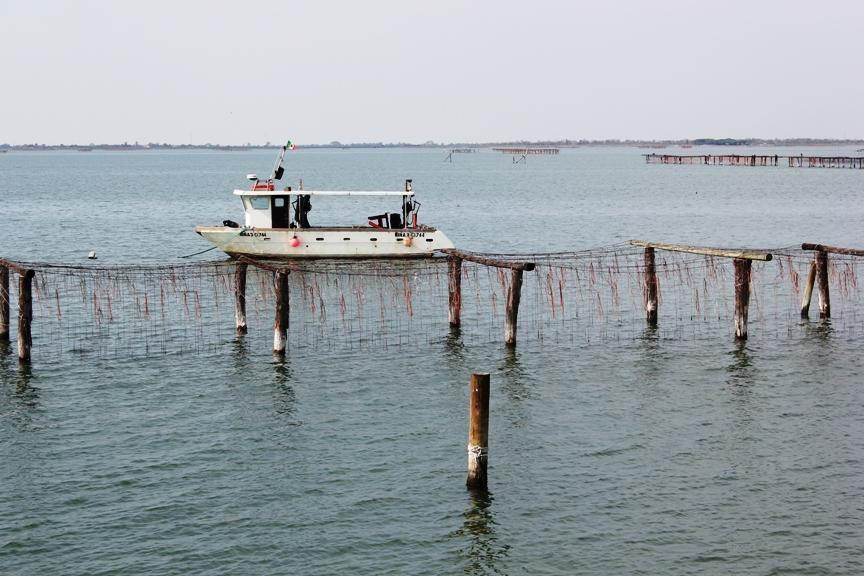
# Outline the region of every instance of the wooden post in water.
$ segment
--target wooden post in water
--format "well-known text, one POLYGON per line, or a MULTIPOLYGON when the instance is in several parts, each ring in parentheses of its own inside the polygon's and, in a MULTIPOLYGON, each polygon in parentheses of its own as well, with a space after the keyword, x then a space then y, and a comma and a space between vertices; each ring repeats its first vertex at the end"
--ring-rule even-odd
POLYGON ((289 271, 285 270, 279 270, 275 274, 276 316, 274 326, 274 353, 280 355, 284 355, 286 349, 288 326, 289 328, 289 299, 288 276, 289 271))
MULTIPOLYGON (((735 335, 737 339, 747 339, 747 322, 749 303, 752 260, 770 261, 774 258, 770 253, 756 250, 713 248, 674 244, 657 243, 631 239, 630 245, 646 247, 646 273, 649 266, 649 256, 647 248, 722 257, 733 258, 735 273, 735 335)), ((739 156, 729 156, 737 163, 739 156)))
POLYGON ((652 325, 656 325, 658 318, 658 282, 656 274, 655 257, 655 249, 649 246, 645 248, 644 258, 645 266, 646 298, 645 305, 647 322, 652 325))
POLYGON ((523 273, 523 269, 513 269, 512 272, 511 282, 507 289, 506 298, 505 344, 508 346, 515 346, 516 342, 517 323, 518 313, 521 296, 521 292, 523 273))
POLYGON ((22 270, 19 277, 18 308, 18 352, 19 362, 29 363, 31 358, 32 335, 31 334, 32 312, 32 280, 35 273, 31 270, 22 270))
POLYGON ((813 289, 816 276, 817 265, 815 259, 810 265, 807 279, 804 290, 801 306, 801 318, 805 319, 809 318, 809 310, 811 302, 813 289))
POLYGON ((246 296, 247 264, 242 262, 236 264, 235 279, 235 288, 234 292, 235 300, 235 325, 237 334, 247 334, 246 303, 246 296))
POLYGON ((0 341, 9 341, 10 321, 9 288, 9 268, 0 264, 0 341))
POLYGON ((454 280, 459 277, 458 292, 458 310, 461 314, 461 276, 456 273, 461 271, 461 260, 479 263, 483 265, 501 268, 507 268, 512 270, 512 280, 505 293, 506 307, 505 332, 505 341, 507 345, 514 346, 516 341, 516 330, 519 304, 520 302, 523 271, 534 271, 536 265, 532 262, 519 262, 485 257, 452 249, 441 249, 449 256, 459 258, 459 263, 455 265, 451 259, 449 272, 450 312, 450 321, 452 326, 454 319, 458 320, 458 315, 454 317, 454 295, 458 286, 454 286, 454 280))
POLYGON ((449 309, 448 313, 449 323, 451 327, 457 327, 461 326, 461 281, 462 259, 452 254, 448 256, 448 283, 449 309))
POLYGON ((476 489, 485 490, 487 485, 488 443, 489 415, 490 377, 489 373, 472 373, 469 385, 469 420, 468 443, 468 472, 466 484, 469 489, 476 489))
POLYGON ((735 331, 735 338, 741 340, 747 339, 747 325, 749 304, 751 271, 752 261, 748 259, 736 258, 733 261, 735 273, 735 309, 734 313, 735 331))
POLYGON ((830 301, 828 271, 828 256, 826 250, 819 250, 816 254, 816 264, 818 283, 820 318, 830 318, 830 301))

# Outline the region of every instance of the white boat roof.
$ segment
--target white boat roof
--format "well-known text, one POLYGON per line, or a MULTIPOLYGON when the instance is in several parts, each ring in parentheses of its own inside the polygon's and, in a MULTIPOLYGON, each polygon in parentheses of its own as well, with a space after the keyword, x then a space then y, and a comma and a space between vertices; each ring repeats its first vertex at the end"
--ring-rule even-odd
POLYGON ((409 191, 367 191, 345 190, 247 190, 243 190, 235 189, 233 194, 239 196, 277 196, 294 195, 327 196, 414 196, 413 190, 409 191))

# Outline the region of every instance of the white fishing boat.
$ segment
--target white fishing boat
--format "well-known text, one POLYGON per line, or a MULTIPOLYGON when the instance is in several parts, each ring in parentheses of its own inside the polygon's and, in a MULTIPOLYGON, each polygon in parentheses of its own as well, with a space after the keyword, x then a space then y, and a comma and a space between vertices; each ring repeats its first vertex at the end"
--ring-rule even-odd
POLYGON ((254 174, 247 175, 252 184, 248 190, 234 190, 234 194, 242 200, 245 216, 243 225, 227 220, 220 226, 196 226, 195 231, 231 257, 242 256, 285 259, 304 258, 414 258, 431 256, 438 250, 455 247, 445 234, 436 228, 417 222, 420 203, 416 201, 411 180, 406 180, 404 190, 386 191, 332 190, 309 190, 286 188, 277 191, 275 183, 283 175, 282 160, 286 147, 284 147, 272 175, 268 180, 261 180, 254 174), (308 216, 313 200, 328 197, 383 197, 400 198, 400 206, 392 212, 385 212, 362 218, 363 224, 310 226, 308 216))

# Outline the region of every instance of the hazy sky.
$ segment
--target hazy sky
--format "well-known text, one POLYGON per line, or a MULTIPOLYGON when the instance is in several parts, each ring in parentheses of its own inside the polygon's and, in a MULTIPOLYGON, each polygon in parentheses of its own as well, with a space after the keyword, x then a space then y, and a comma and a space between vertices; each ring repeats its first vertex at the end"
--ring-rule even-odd
POLYGON ((117 142, 228 143, 363 141, 448 142, 554 139, 745 137, 805 137, 864 138, 864 1, 593 1, 349 1, 237 0, 230 2, 173 0, 97 1, 0 0, 0 71, 0 144, 117 142))

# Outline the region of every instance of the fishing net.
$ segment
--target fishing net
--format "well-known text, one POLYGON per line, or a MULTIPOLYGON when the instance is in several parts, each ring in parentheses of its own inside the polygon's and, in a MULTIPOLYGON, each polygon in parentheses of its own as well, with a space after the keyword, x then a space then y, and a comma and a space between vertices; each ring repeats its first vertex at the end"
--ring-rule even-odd
MULTIPOLYGON (((238 263, 232 259, 168 265, 138 266, 61 265, 36 262, 12 262, 13 267, 33 270, 33 357, 80 356, 142 356, 205 352, 235 341, 234 312, 238 263)), ((680 339, 732 336, 735 289, 733 259, 655 250, 659 308, 657 327, 647 325, 645 250, 626 243, 573 252, 538 254, 483 254, 486 258, 536 263, 536 270, 524 272, 516 340, 523 344, 564 345, 642 338, 648 330, 656 337, 680 339)), ((246 300, 250 344, 266 351, 272 344, 275 303, 274 275, 277 270, 288 270, 290 309, 288 349, 385 349, 392 346, 417 346, 454 337, 448 322, 448 258, 408 261, 295 261, 287 263, 248 261, 246 300)), ((790 337, 808 325, 800 316, 801 301, 814 253, 794 248, 772 249, 773 261, 752 263, 749 327, 750 339, 790 337)), ((457 336, 464 342, 504 342, 507 294, 514 280, 514 271, 464 260, 461 269, 462 316, 457 336)), ((858 285, 861 257, 830 254, 831 333, 858 338, 863 330, 861 293, 858 285)), ((18 275, 12 272, 10 286, 13 341, 18 275)), ((810 316, 814 323, 819 318, 818 290, 814 288, 810 316)))

